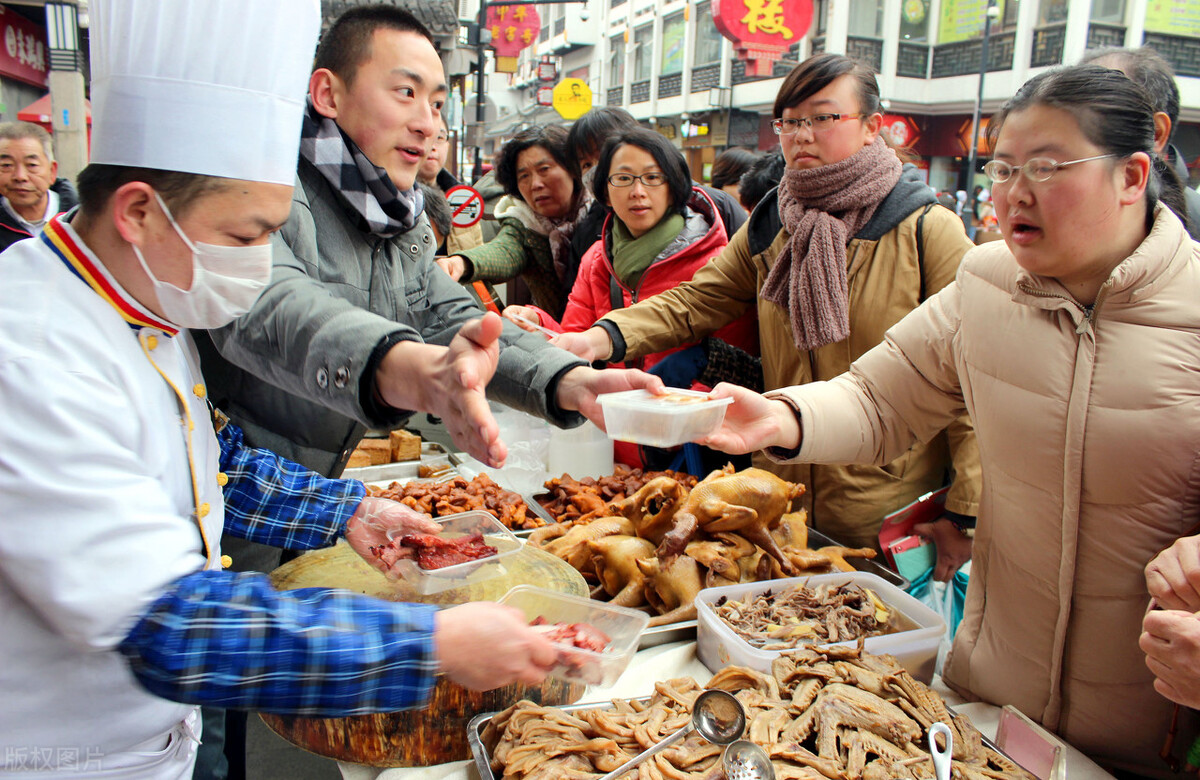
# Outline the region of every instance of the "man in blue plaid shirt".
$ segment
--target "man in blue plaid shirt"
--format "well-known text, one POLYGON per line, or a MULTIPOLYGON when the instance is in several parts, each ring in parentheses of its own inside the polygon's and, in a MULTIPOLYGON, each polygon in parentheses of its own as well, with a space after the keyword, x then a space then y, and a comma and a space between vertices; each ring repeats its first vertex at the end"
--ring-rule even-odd
MULTIPOLYGON (((290 208, 304 90, 319 23, 319 0, 94 0, 92 37, 94 121, 91 164, 79 175, 80 208, 49 221, 43 233, 4 252, 5 283, 0 286, 0 392, 7 418, 0 430, 0 625, 0 774, 144 779, 190 778, 199 730, 197 704, 323 717, 415 708, 427 702, 436 672, 477 689, 541 681, 556 652, 515 610, 495 604, 468 604, 441 611, 325 589, 276 592, 263 574, 225 572, 219 544, 223 533, 298 550, 329 546, 342 537, 372 565, 386 568, 369 550, 388 541, 387 531, 436 531, 430 520, 392 501, 366 497, 362 483, 324 478, 243 442, 241 430, 229 424, 216 433, 189 328, 218 328, 247 310, 271 275, 269 235, 285 222, 290 208)), ((482 387, 494 371, 499 317, 466 324, 445 350, 446 360, 467 387, 482 387)))

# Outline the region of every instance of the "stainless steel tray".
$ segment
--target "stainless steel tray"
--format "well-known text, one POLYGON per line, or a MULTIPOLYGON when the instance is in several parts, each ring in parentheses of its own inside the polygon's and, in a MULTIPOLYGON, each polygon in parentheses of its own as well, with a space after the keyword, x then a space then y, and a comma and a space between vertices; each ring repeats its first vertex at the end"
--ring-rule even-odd
MULTIPOLYGON (((468 742, 480 780, 502 780, 493 773, 490 765, 490 755, 482 740, 482 733, 497 712, 490 712, 477 715, 469 721, 467 728, 468 742)), ((570 713, 591 709, 611 707, 611 700, 602 702, 590 702, 558 707, 562 711, 570 713)), ((983 744, 1014 763, 1017 763, 990 738, 985 734, 981 734, 983 744)), ((633 701, 648 702, 651 696, 634 698, 633 701)), ((951 716, 957 716, 955 710, 947 704, 946 709, 951 716)))
MULTIPOLYGON (((912 585, 907 578, 888 568, 878 563, 876 559, 854 558, 846 558, 847 562, 857 570, 877 575, 886 581, 905 591, 912 585)), ((839 542, 810 527, 808 533, 809 549, 816 549, 828 546, 842 546, 839 542)))

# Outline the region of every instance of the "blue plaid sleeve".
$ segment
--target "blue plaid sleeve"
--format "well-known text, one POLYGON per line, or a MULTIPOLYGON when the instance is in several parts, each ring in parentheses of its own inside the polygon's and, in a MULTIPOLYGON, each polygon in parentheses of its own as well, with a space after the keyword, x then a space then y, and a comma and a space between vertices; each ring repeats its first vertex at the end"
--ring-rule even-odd
POLYGON ((394 603, 337 590, 313 589, 280 592, 273 589, 264 574, 202 571, 178 579, 169 591, 152 604, 119 647, 141 685, 157 696, 185 703, 309 716, 332 717, 424 707, 430 698, 436 669, 433 635, 435 607, 394 603))
POLYGON ((252 448, 245 444, 241 429, 229 423, 217 434, 221 449, 220 470, 229 477, 224 489, 226 516, 224 529, 226 533, 266 545, 295 550, 315 549, 330 546, 344 533, 344 526, 365 496, 365 489, 361 481, 329 479, 263 449, 252 448))

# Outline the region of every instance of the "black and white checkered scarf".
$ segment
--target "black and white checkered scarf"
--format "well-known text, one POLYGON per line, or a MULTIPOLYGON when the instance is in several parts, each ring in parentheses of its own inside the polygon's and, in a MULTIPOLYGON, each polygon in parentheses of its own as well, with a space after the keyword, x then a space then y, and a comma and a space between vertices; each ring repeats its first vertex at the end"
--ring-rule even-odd
POLYGON ((417 187, 402 192, 397 189, 385 170, 371 162, 354 142, 342 132, 334 120, 319 114, 309 100, 303 123, 300 155, 317 169, 338 193, 358 218, 360 229, 383 238, 390 238, 414 228, 424 208, 423 196, 417 187))

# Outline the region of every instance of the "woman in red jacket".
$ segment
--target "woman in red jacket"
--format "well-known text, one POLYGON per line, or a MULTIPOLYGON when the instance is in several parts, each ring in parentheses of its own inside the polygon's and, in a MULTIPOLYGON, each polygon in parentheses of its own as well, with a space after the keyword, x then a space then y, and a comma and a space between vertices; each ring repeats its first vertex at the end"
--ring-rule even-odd
MULTIPOLYGON (((625 131, 608 142, 600 155, 593 184, 595 197, 610 210, 600 238, 585 254, 560 323, 538 307, 508 306, 502 314, 530 331, 529 321, 558 332, 582 332, 615 307, 623 307, 652 296, 691 278, 696 271, 724 248, 729 238, 712 199, 691 181, 685 158, 660 133, 640 128, 625 131)), ((718 338, 752 354, 757 354, 757 329, 751 312, 713 334, 718 338)), ((636 366, 647 370, 670 352, 648 355, 636 366)))
MULTIPOLYGON (((557 332, 583 332, 614 307, 623 307, 672 288, 685 281, 726 246, 729 237, 712 198, 692 183, 685 159, 660 133, 638 128, 624 131, 607 142, 597 163, 593 186, 596 199, 610 209, 600 238, 585 254, 560 323, 538 307, 508 306, 502 314, 528 330, 531 322, 557 332)), ((715 332, 705 348, 707 362, 712 365, 714 353, 732 352, 721 341, 751 355, 758 355, 757 324, 753 309, 743 316, 715 332)), ((671 353, 694 345, 685 344, 675 349, 643 357, 636 367, 647 370, 671 353)), ((639 460, 618 449, 618 460, 640 465, 639 460)), ((693 387, 709 389, 701 380, 692 383, 693 387)))

